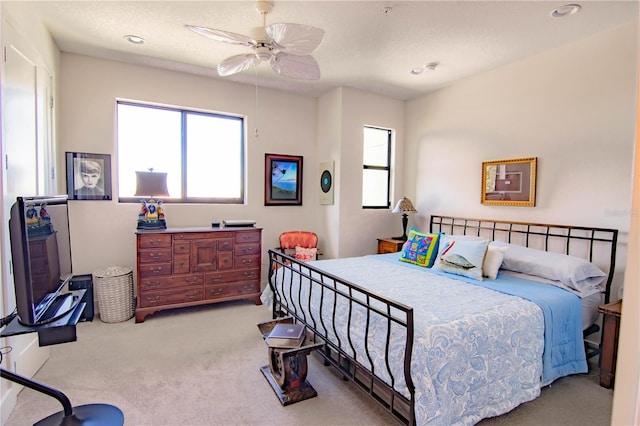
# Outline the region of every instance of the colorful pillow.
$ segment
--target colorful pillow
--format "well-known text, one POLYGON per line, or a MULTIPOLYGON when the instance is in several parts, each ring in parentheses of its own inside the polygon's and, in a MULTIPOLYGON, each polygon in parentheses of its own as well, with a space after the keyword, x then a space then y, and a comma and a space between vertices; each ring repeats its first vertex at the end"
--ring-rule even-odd
POLYGON ((428 234, 420 232, 414 228, 410 228, 410 229, 407 241, 404 243, 400 258, 401 261, 411 263, 428 268, 432 267, 438 251, 439 238, 440 234, 428 234))
POLYGON ((443 235, 440 244, 441 249, 434 265, 434 269, 483 281, 483 265, 485 256, 489 242, 488 240, 476 240, 462 239, 451 236, 443 235))
POLYGON ((316 260, 317 248, 304 248, 296 245, 295 250, 295 259, 298 260, 303 261, 316 260))
POLYGON ((503 246, 497 246, 492 243, 491 242, 488 246, 485 258, 483 265, 483 276, 493 280, 496 280, 498 272, 501 266, 506 252, 509 247, 503 246))

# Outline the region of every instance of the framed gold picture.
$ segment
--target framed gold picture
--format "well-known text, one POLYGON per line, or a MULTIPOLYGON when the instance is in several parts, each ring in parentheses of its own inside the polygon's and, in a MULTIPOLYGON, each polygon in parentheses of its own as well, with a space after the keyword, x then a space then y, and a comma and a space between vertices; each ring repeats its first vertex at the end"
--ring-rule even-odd
POLYGON ((481 203, 487 205, 517 206, 526 207, 531 207, 535 206, 536 189, 536 181, 537 157, 491 161, 482 162, 482 177, 481 184, 482 188, 481 203))

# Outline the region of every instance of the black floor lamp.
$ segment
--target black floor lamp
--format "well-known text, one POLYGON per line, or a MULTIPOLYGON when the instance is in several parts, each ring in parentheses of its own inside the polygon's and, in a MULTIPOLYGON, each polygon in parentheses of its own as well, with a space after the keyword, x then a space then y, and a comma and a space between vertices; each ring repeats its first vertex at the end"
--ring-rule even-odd
POLYGON ((406 197, 402 197, 398 202, 395 207, 392 211, 392 213, 402 213, 403 236, 397 237, 393 237, 393 239, 405 241, 407 240, 407 236, 406 231, 408 223, 408 214, 418 213, 414 207, 410 199, 406 197))
POLYGON ((68 397, 60 391, 33 380, 4 369, 0 367, 0 377, 31 389, 57 399, 64 409, 34 424, 39 426, 52 425, 81 425, 104 426, 122 426, 124 423, 124 416, 121 410, 114 406, 107 404, 90 404, 73 407, 68 397))

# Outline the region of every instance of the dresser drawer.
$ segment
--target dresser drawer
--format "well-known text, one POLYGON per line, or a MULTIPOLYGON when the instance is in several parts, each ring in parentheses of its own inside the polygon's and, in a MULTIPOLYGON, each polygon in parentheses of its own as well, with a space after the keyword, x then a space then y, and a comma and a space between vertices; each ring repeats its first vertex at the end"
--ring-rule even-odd
POLYGON ((231 283, 245 281, 250 281, 259 280, 260 276, 260 269, 252 269, 248 270, 237 271, 223 272, 217 272, 205 273, 205 285, 213 285, 227 283, 231 283))
POLYGON ((171 290, 184 287, 195 286, 201 286, 203 283, 203 276, 200 274, 196 275, 166 276, 144 278, 140 279, 138 285, 140 294, 146 294, 149 292, 154 292, 160 290, 171 290))
POLYGON ((205 299, 213 299, 226 297, 243 294, 252 293, 258 293, 260 290, 260 283, 237 283, 233 284, 227 284, 211 286, 205 286, 205 299))
POLYGON ((159 263, 139 264, 139 277, 161 276, 166 275, 171 275, 172 265, 169 261, 165 263, 159 263))
POLYGON ((147 235, 138 235, 138 243, 140 249, 162 247, 171 247, 171 241, 172 243, 171 235, 159 234, 151 234, 147 235))
POLYGON ((261 248, 260 244, 238 244, 235 248, 234 254, 237 256, 251 255, 260 254, 261 248))
POLYGON ((166 305, 185 303, 193 302, 203 300, 203 287, 197 287, 195 288, 182 288, 165 291, 151 292, 145 293, 140 295, 139 305, 141 308, 166 305))
POLYGON ((152 249, 139 250, 139 259, 141 263, 151 263, 166 262, 170 262, 172 257, 171 248, 159 248, 154 250, 152 249))
POLYGON ((249 231, 238 231, 235 236, 235 242, 237 243, 260 242, 261 234, 260 230, 253 230, 249 231))
POLYGON ((190 254, 175 254, 173 258, 173 274, 186 274, 190 272, 190 254))
POLYGON ((197 232, 177 233, 173 235, 174 240, 188 240, 207 239, 211 240, 228 239, 233 239, 233 232, 217 232, 197 232))
POLYGON ((223 251, 218 253, 218 260, 217 269, 220 270, 228 270, 233 269, 234 265, 233 258, 233 252, 229 251, 223 251))
POLYGON ((190 253, 191 248, 191 244, 190 241, 179 240, 175 240, 173 244, 173 253, 178 254, 186 254, 190 253))
POLYGON ((239 269, 243 269, 256 268, 260 267, 260 254, 256 255, 240 256, 234 256, 234 268, 239 269))
POLYGON ((218 250, 223 251, 232 251, 234 247, 234 242, 233 238, 225 238, 223 239, 218 239, 217 244, 218 250))

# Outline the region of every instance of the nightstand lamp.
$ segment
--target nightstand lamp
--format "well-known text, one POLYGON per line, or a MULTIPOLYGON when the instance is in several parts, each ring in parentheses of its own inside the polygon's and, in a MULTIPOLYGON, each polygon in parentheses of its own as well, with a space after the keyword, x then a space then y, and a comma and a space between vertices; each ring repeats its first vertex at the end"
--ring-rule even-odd
POLYGON ((143 230, 156 229, 167 229, 162 201, 154 199, 159 196, 169 196, 167 185, 167 173, 155 172, 151 168, 149 172, 136 171, 136 191, 134 195, 149 198, 146 200, 141 200, 141 205, 138 217, 138 223, 137 228, 143 230))
POLYGON ((406 232, 408 221, 408 214, 418 213, 414 207, 410 199, 406 197, 402 197, 398 202, 395 207, 392 211, 392 213, 402 213, 403 236, 397 237, 393 237, 393 239, 398 240, 407 241, 407 236, 406 232))

